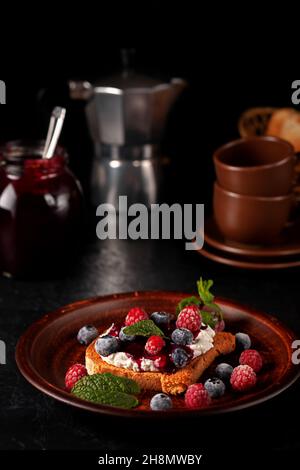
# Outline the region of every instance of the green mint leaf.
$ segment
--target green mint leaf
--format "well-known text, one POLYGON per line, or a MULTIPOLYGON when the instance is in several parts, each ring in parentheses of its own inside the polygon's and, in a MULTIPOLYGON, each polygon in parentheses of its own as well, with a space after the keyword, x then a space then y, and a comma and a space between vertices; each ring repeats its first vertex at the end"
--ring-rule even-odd
POLYGON ((152 320, 148 319, 146 320, 142 320, 130 326, 125 327, 123 331, 124 331, 125 334, 130 335, 142 336, 149 337, 154 335, 155 336, 160 336, 164 337, 165 336, 162 330, 158 327, 155 324, 152 320))
POLYGON ((125 408, 131 408, 138 405, 138 400, 130 393, 139 393, 140 389, 137 383, 130 379, 116 376, 109 373, 103 374, 94 374, 89 376, 85 376, 76 383, 72 390, 72 393, 79 398, 100 404, 120 407, 125 408))
POLYGON ((124 377, 117 376, 113 374, 109 373, 105 373, 101 374, 94 374, 100 376, 95 380, 98 380, 99 384, 101 383, 102 387, 111 390, 118 391, 131 394, 139 394, 141 390, 137 382, 131 379, 124 377))
POLYGON ((139 403, 136 397, 122 392, 115 392, 88 390, 83 391, 75 390, 73 394, 79 398, 84 400, 103 405, 113 406, 121 408, 130 409, 137 406, 139 403))
POLYGON ((223 314, 220 308, 217 304, 212 303, 208 306, 213 310, 209 311, 205 310, 201 310, 201 314, 202 322, 207 325, 209 325, 211 328, 215 328, 216 325, 219 321, 223 320, 223 314))
POLYGON ((101 374, 95 374, 86 376, 79 380, 72 389, 72 393, 75 390, 90 388, 96 390, 101 390, 105 391, 129 393, 136 394, 140 393, 140 388, 138 384, 133 380, 128 378, 122 377, 117 376, 110 373, 105 373, 101 374))
POLYGON ((211 312, 209 312, 201 310, 201 315, 202 321, 204 324, 209 326, 213 329, 214 329, 217 322, 218 321, 211 312))
POLYGON ((181 310, 186 307, 190 305, 195 305, 199 307, 201 304, 201 300, 195 296, 191 296, 193 297, 188 297, 181 300, 178 304, 176 308, 176 315, 178 316, 181 310))
POLYGON ((206 281, 202 279, 202 276, 198 282, 197 280, 197 286, 200 299, 202 300, 205 305, 211 305, 214 299, 214 295, 210 292, 211 287, 213 286, 213 282, 212 280, 208 280, 206 281))

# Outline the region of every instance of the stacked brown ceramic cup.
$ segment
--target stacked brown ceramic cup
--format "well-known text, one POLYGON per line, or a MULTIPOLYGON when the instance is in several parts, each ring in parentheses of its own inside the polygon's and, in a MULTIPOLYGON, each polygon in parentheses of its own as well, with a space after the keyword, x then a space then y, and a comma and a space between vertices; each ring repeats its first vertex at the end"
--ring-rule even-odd
POLYGON ((256 137, 252 138, 241 139, 228 143, 217 150, 213 156, 217 179, 214 186, 214 201, 213 201, 215 220, 220 231, 226 239, 245 244, 268 244, 281 232, 287 223, 291 210, 294 197, 292 189, 294 180, 294 173, 295 159, 293 147, 286 141, 273 137, 256 137))

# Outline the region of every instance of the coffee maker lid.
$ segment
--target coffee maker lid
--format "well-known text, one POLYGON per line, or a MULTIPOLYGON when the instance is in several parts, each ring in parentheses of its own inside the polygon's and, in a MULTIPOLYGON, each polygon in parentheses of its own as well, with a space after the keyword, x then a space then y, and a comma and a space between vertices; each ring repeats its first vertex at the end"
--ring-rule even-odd
POLYGON ((111 93, 113 89, 122 92, 127 91, 131 92, 140 90, 144 91, 148 89, 150 91, 154 88, 165 88, 174 84, 174 81, 160 80, 149 76, 136 73, 133 67, 133 63, 135 51, 132 49, 121 49, 122 69, 121 73, 115 74, 95 82, 93 86, 95 93, 111 93))
POLYGON ((96 82, 94 85, 94 92, 103 92, 105 88, 115 88, 119 89, 123 91, 127 90, 140 89, 151 88, 163 85, 164 86, 169 85, 168 83, 158 80, 154 78, 143 75, 137 74, 132 71, 125 71, 120 74, 116 74, 96 82))

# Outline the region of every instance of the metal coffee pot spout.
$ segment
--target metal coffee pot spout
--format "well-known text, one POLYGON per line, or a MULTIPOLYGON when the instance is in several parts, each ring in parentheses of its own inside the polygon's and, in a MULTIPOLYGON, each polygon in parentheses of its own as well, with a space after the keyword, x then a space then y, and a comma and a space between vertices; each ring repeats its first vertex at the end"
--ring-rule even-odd
POLYGON ((69 81, 70 97, 74 99, 86 100, 86 114, 89 130, 95 147, 95 159, 92 178, 92 194, 94 202, 109 202, 114 203, 118 195, 127 195, 129 200, 133 202, 142 202, 148 205, 157 201, 160 187, 163 161, 160 154, 160 144, 168 115, 175 101, 186 86, 186 82, 178 78, 174 78, 168 81, 160 81, 147 76, 136 74, 128 64, 128 55, 125 56, 123 72, 92 84, 87 81, 69 81))

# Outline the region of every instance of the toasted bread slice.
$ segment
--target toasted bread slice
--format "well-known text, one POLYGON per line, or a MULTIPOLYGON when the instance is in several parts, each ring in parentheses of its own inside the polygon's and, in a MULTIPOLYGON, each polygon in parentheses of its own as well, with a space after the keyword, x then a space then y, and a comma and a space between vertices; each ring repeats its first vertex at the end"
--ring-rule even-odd
POLYGON ((113 366, 103 361, 95 350, 94 345, 95 341, 89 345, 86 351, 86 367, 89 375, 97 373, 104 373, 109 372, 116 375, 130 378, 136 381, 143 390, 160 391, 165 393, 174 395, 179 394, 185 391, 189 385, 196 383, 205 370, 210 366, 217 356, 221 355, 228 354, 235 349, 235 336, 229 333, 222 332, 215 335, 214 340, 214 347, 202 355, 195 358, 185 367, 173 373, 149 372, 137 372, 127 369, 113 366))

